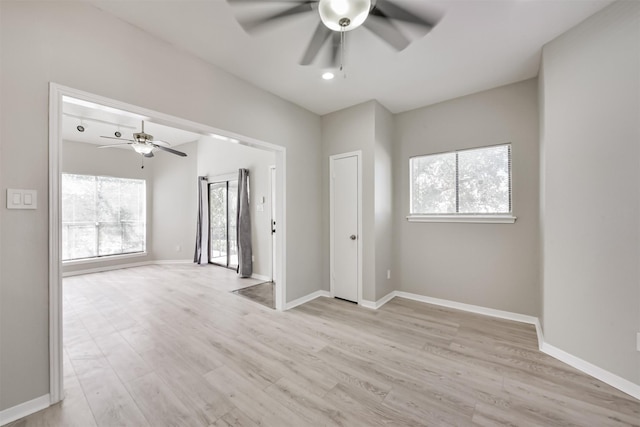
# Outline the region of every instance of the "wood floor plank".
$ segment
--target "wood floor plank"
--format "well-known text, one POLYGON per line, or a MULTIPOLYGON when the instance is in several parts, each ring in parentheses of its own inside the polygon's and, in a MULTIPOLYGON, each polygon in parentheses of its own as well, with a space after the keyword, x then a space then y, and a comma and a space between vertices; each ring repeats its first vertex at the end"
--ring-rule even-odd
POLYGON ((233 271, 219 267, 179 264, 149 266, 64 278, 64 374, 67 396, 63 403, 12 423, 10 427, 55 426, 154 426, 175 425, 204 426, 439 426, 443 425, 526 426, 640 426, 640 402, 635 399, 539 351, 535 327, 525 324, 397 298, 375 311, 339 300, 322 297, 283 313, 269 309, 230 292, 259 281, 239 279, 233 271))
POLYGON ((126 383, 125 384, 133 398, 151 425, 155 427, 172 426, 181 426, 188 427, 207 426, 208 423, 204 423, 195 416, 193 412, 189 409, 178 399, 170 388, 162 380, 157 374, 153 372, 126 383))
POLYGON ((99 427, 126 426, 149 426, 148 422, 123 384, 104 357, 95 359, 82 359, 72 360, 76 373, 92 412, 96 423, 99 427))

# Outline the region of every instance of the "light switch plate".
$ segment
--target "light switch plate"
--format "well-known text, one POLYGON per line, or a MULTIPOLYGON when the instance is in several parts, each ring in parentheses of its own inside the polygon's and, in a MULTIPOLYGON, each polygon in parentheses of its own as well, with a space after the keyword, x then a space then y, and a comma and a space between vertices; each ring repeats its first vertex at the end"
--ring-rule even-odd
POLYGON ((37 190, 13 189, 7 189, 7 209, 37 209, 37 190))

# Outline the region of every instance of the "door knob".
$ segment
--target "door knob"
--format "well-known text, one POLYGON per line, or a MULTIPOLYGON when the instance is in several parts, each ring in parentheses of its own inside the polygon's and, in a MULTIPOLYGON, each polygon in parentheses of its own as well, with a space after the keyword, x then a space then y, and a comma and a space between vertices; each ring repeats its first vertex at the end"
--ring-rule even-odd
POLYGON ((351 235, 350 238, 352 240, 356 240, 356 235, 351 235))

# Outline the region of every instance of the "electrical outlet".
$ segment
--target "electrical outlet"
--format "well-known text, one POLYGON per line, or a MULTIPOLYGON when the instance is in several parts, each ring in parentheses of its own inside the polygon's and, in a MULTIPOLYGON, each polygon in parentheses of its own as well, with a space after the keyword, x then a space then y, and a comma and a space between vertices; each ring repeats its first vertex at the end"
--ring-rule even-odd
POLYGON ((176 252, 181 252, 182 248, 181 249, 181 245, 178 244, 176 247, 176 252))
POLYGON ((391 279, 391 270, 387 270, 387 279, 391 279))

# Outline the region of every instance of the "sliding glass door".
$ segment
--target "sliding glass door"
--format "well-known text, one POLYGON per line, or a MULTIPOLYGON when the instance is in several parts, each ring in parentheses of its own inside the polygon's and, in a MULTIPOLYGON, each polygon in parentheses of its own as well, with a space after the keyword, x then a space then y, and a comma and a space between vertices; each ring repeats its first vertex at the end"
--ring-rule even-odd
POLYGON ((237 204, 238 180, 217 182, 209 184, 210 222, 210 248, 209 261, 212 263, 235 269, 238 265, 236 224, 237 218, 237 204))

